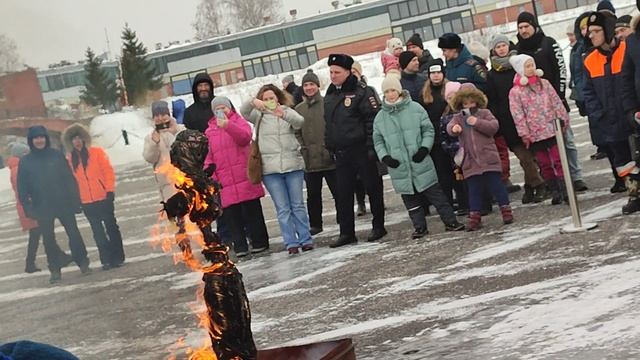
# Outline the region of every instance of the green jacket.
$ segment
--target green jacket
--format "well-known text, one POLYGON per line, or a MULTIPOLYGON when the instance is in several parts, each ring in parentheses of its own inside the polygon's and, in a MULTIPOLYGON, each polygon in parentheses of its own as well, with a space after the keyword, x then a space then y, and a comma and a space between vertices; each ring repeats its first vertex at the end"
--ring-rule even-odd
POLYGON ((434 142, 434 129, 426 111, 417 103, 412 101, 409 93, 405 89, 399 103, 391 105, 383 101, 382 109, 378 113, 374 121, 373 138, 375 149, 380 160, 387 155, 399 161, 400 165, 394 169, 389 167, 389 171, 395 191, 400 194, 414 194, 415 190, 421 192, 438 183, 435 167, 432 159, 429 155, 420 163, 413 162, 412 158, 421 146, 431 150, 434 142))
POLYGON ((296 106, 295 109, 305 120, 300 130, 296 131, 296 136, 302 147, 301 149, 305 164, 305 171, 309 173, 332 170, 335 170, 335 163, 329 152, 325 149, 325 133, 324 100, 322 96, 319 91, 313 98, 304 97, 304 101, 296 106))

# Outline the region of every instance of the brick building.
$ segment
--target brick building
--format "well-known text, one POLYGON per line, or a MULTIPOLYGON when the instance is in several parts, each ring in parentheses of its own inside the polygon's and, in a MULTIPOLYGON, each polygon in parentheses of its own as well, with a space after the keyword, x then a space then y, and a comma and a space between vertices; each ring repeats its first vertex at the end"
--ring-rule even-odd
POLYGON ((39 84, 37 74, 35 69, 30 68, 20 72, 8 73, 0 76, 0 120, 21 117, 46 117, 46 109, 41 90, 39 84))

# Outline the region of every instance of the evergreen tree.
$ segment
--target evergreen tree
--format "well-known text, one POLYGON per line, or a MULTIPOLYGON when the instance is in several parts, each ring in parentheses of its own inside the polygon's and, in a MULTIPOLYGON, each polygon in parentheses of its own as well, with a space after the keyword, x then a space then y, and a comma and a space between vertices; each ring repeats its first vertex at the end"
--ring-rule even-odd
POLYGON ((101 105, 104 110, 113 110, 117 101, 119 96, 117 86, 114 79, 110 79, 108 74, 105 70, 100 68, 102 59, 96 57, 91 48, 87 48, 86 53, 86 63, 84 67, 85 73, 85 88, 80 96, 81 100, 89 105, 94 106, 101 105))
POLYGON ((130 104, 142 104, 145 100, 148 91, 160 89, 162 85, 161 79, 155 76, 155 70, 152 64, 146 59, 147 49, 138 39, 136 33, 126 24, 121 36, 123 42, 121 62, 122 66, 122 74, 128 100, 130 104))

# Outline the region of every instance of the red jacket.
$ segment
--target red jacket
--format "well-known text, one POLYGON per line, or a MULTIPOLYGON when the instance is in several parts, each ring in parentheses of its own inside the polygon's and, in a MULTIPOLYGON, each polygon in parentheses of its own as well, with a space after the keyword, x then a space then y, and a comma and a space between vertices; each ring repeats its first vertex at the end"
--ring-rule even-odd
POLYGON ((16 199, 16 207, 18 215, 23 231, 27 231, 38 227, 39 226, 36 220, 27 217, 25 213, 21 203, 19 200, 17 190, 17 177, 20 158, 14 156, 10 156, 7 161, 7 165, 10 170, 10 179, 11 183, 16 199))
POLYGON ((67 156, 68 160, 77 182, 79 190, 81 202, 83 204, 88 204, 100 201, 105 200, 108 192, 114 192, 115 186, 115 176, 113 168, 106 154, 102 148, 94 147, 88 147, 88 160, 86 170, 81 160, 77 167, 73 168, 71 152, 67 156))

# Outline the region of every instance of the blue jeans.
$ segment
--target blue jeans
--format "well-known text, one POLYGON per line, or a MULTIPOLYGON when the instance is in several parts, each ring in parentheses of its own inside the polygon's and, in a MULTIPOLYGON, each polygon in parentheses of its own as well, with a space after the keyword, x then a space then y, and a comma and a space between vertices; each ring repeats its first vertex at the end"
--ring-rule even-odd
POLYGON ((263 177, 263 182, 267 189, 273 201, 276 208, 278 221, 283 239, 287 249, 301 246, 313 243, 310 232, 309 220, 303 197, 303 188, 304 172, 301 170, 280 174, 268 174, 263 177))
POLYGON ((582 170, 578 158, 578 153, 577 148, 574 141, 574 135, 570 125, 565 132, 564 136, 565 144, 565 148, 569 165, 570 173, 572 181, 583 180, 582 170))
POLYGON ((509 205, 509 200, 508 193, 501 179, 501 172, 486 172, 481 175, 475 175, 466 179, 469 192, 469 210, 475 212, 480 212, 483 207, 485 198, 484 196, 486 189, 495 198, 499 206, 509 205))

